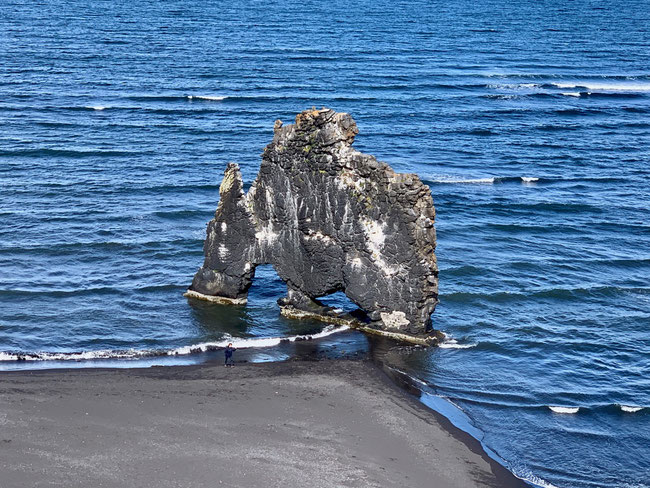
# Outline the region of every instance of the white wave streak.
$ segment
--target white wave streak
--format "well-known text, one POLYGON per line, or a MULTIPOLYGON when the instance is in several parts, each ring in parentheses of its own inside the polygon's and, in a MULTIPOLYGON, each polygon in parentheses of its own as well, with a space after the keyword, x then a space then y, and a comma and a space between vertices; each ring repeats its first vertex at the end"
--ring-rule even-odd
POLYGON ((619 405, 620 409, 624 412, 630 413, 634 413, 639 411, 643 409, 644 407, 637 406, 633 406, 619 405))
POLYGON ((553 85, 558 88, 563 89, 577 89, 584 88, 588 90, 597 90, 621 92, 650 92, 650 83, 641 83, 613 82, 607 83, 574 81, 576 82, 554 83, 553 85))
POLYGON ((387 367, 387 368, 397 372, 407 377, 414 382, 419 384, 422 386, 428 387, 429 385, 424 381, 414 376, 410 375, 404 371, 398 368, 392 366, 386 365, 384 366, 387 367))
POLYGON ((435 183, 450 184, 492 184, 496 181, 494 177, 485 178, 469 179, 457 179, 449 178, 441 177, 443 178, 438 178, 431 180, 435 183))
POLYGON ((98 106, 87 106, 83 108, 99 111, 105 110, 108 107, 102 106, 96 105, 98 106))
POLYGON ((78 361, 82 360, 103 359, 132 359, 160 355, 160 353, 153 350, 142 350, 130 349, 128 350, 107 350, 85 351, 69 353, 42 352, 34 353, 10 353, 0 352, 0 361, 15 361, 19 360, 32 361, 67 360, 78 361))
POLYGON ((562 92, 561 95, 563 96, 580 97, 581 97, 581 93, 579 92, 562 92))
POLYGON ((225 96, 220 96, 200 95, 189 95, 187 98, 190 100, 197 99, 201 100, 216 101, 220 101, 224 100, 229 97, 225 96))
POLYGON ((223 348, 232 343, 233 347, 242 349, 249 348, 261 348, 272 347, 284 342, 293 342, 301 340, 319 339, 337 333, 348 330, 349 326, 327 326, 320 332, 315 334, 284 337, 258 338, 237 338, 227 335, 223 340, 216 342, 209 342, 176 348, 171 350, 140 350, 136 349, 120 350, 107 350, 85 351, 69 353, 42 352, 32 353, 14 353, 0 352, 0 361, 16 361, 20 360, 29 361, 64 360, 75 361, 101 359, 134 359, 167 355, 185 355, 223 348))
POLYGON ((523 89, 533 89, 541 87, 536 83, 504 83, 500 84, 491 84, 487 85, 487 88, 494 89, 504 89, 508 90, 508 89, 512 90, 523 89))
POLYGON ((443 176, 439 177, 435 177, 429 180, 434 183, 441 184, 484 184, 507 183, 514 183, 518 182, 526 184, 539 181, 539 177, 517 176, 492 177, 480 178, 475 178, 465 179, 448 176, 443 176))
POLYGON ((532 474, 522 475, 518 473, 514 473, 518 478, 528 482, 538 487, 543 488, 558 488, 558 487, 537 476, 532 474))
POLYGON ((470 344, 462 344, 458 343, 456 339, 453 338, 449 335, 443 333, 445 337, 442 343, 438 345, 439 348, 448 349, 466 349, 475 347, 477 345, 476 343, 470 344))
POLYGON ((579 407, 572 407, 552 406, 547 407, 552 411, 556 413, 565 414, 574 414, 578 412, 579 411, 579 407))
POLYGON ((222 348, 232 343, 233 347, 238 349, 271 347, 276 346, 283 342, 293 342, 301 340, 306 340, 322 338, 349 329, 348 325, 336 327, 332 326, 328 326, 318 333, 309 335, 300 335, 285 337, 257 338, 236 338, 226 335, 227 338, 217 342, 209 342, 186 346, 174 349, 167 352, 168 355, 183 355, 200 352, 204 352, 209 350, 222 348))
POLYGON ((452 349, 463 349, 472 348, 476 346, 478 344, 460 344, 456 342, 456 341, 452 339, 451 341, 439 344, 439 347, 445 349, 447 348, 452 349))

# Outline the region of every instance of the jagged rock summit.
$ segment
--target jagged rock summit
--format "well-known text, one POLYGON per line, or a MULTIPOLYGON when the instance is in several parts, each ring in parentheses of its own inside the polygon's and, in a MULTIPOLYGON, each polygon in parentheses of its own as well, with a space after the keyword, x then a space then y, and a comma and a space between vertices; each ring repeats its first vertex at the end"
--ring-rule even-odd
POLYGON ((437 304, 438 271, 435 254, 436 236, 434 227, 435 211, 430 191, 416 175, 395 173, 388 165, 351 147, 359 129, 350 115, 323 108, 305 111, 297 115, 295 124, 283 125, 281 121, 275 121, 273 141, 265 148, 259 173, 248 193, 244 193, 239 165, 228 163, 220 189, 220 201, 213 220, 209 222, 204 246, 205 262, 195 275, 187 296, 225 303, 244 304, 257 265, 272 264, 279 276, 288 286, 288 297, 278 300, 285 316, 307 316, 335 323, 357 323, 370 330, 425 338, 431 326, 431 315, 437 304), (342 290, 364 313, 354 317, 337 315, 335 311, 319 303, 317 298, 342 290))

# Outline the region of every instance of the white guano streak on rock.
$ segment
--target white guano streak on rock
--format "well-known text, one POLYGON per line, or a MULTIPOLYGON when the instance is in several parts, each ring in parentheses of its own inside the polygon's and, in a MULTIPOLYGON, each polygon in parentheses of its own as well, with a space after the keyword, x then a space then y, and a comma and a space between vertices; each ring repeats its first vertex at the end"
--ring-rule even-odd
POLYGON ((322 241, 327 244, 331 244, 335 242, 333 238, 329 236, 324 234, 320 231, 315 231, 317 232, 310 231, 310 233, 308 234, 303 234, 304 239, 309 240, 318 240, 322 241))
POLYGON ((366 248, 371 252, 371 257, 375 263, 384 274, 388 276, 392 276, 398 272, 399 268, 395 266, 391 266, 382 258, 382 250, 386 237, 384 232, 385 224, 381 224, 364 216, 361 221, 366 238, 366 248))
POLYGON ((226 246, 222 243, 221 242, 218 249, 220 258, 224 261, 227 257, 229 253, 229 252, 226 246))
POLYGON ((272 230, 271 223, 267 226, 263 227, 255 233, 255 237, 260 243, 269 244, 273 242, 278 238, 278 234, 272 230))
POLYGON ((365 179, 361 178, 350 171, 344 171, 340 173, 340 177, 336 180, 339 187, 344 190, 348 189, 352 189, 360 194, 365 188, 365 179))
MULTIPOLYGON (((260 244, 268 245, 274 242, 278 238, 278 234, 273 230, 272 224, 270 221, 267 225, 259 227, 255 235, 256 238, 260 244)), ((274 208, 274 205, 272 191, 270 188, 265 188, 265 198, 267 202, 268 208, 274 208)))

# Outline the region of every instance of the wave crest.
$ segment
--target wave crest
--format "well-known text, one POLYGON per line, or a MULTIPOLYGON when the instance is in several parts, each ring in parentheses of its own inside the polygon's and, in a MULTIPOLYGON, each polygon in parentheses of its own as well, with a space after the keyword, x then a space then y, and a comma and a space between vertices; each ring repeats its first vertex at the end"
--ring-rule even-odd
POLYGON ((0 352, 0 361, 49 361, 53 360, 74 361, 104 359, 136 359, 161 356, 187 355, 222 349, 230 343, 236 348, 240 349, 273 347, 286 342, 320 339, 349 329, 349 326, 327 326, 320 332, 314 334, 298 335, 283 337, 257 338, 236 338, 226 334, 223 340, 212 342, 207 342, 170 349, 135 349, 117 350, 109 349, 90 351, 68 352, 0 352))
POLYGON ((426 183, 441 184, 488 184, 511 183, 532 183, 537 182, 541 179, 537 177, 520 176, 508 177, 496 177, 474 178, 465 179, 461 178, 441 176, 442 177, 435 177, 425 182, 426 183))
POLYGON ((565 414, 573 414, 578 413, 580 407, 574 407, 552 406, 548 406, 548 408, 552 411, 556 413, 565 414))
POLYGON ((194 99, 210 101, 222 101, 228 98, 227 96, 221 96, 199 95, 189 95, 187 100, 194 100, 194 99))
POLYGON ((449 335, 443 332, 444 336, 444 340, 438 345, 439 348, 446 349, 466 349, 476 347, 477 345, 476 343, 462 344, 458 343, 458 341, 449 335))
POLYGON ((644 409, 644 407, 638 406, 630 406, 618 404, 618 405, 623 412, 630 413, 635 413, 640 411, 644 409))

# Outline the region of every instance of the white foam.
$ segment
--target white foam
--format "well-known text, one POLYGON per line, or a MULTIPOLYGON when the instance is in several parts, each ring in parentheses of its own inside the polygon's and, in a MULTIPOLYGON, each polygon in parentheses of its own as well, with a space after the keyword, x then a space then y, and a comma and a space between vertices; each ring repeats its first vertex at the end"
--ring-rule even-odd
POLYGON ((107 107, 97 105, 99 106, 87 106, 83 108, 85 108, 94 110, 99 111, 105 110, 107 107))
POLYGON ((476 347, 477 343, 471 344, 459 344, 456 339, 453 338, 449 335, 443 332, 444 338, 443 342, 438 345, 439 348, 447 349, 464 349, 476 347))
POLYGON ((79 361, 80 360, 105 359, 113 358, 116 359, 130 359, 149 356, 156 355, 156 351, 146 350, 140 350, 130 349, 121 351, 115 350, 107 350, 85 351, 70 353, 40 352, 36 353, 8 353, 0 352, 0 361, 15 361, 19 360, 32 361, 65 360, 79 361))
POLYGON ((579 407, 572 407, 552 406, 547 407, 551 410, 556 413, 565 414, 574 414, 578 412, 579 411, 579 407))
POLYGON ((387 367, 387 368, 397 372, 407 377, 411 380, 423 386, 428 387, 429 385, 424 381, 414 376, 412 376, 408 374, 404 371, 398 368, 392 366, 386 365, 384 366, 387 367))
POLYGON ((0 352, 0 361, 16 361, 20 360, 31 361, 39 361, 58 360, 73 361, 103 359, 133 359, 164 355, 187 355, 225 347, 231 342, 235 348, 263 348, 276 346, 284 341, 293 342, 301 340, 317 339, 348 330, 349 326, 327 326, 319 333, 308 335, 300 335, 285 337, 257 338, 234 338, 228 335, 221 341, 201 343, 177 348, 170 350, 140 350, 136 349, 120 350, 102 350, 67 353, 44 352, 32 353, 14 353, 0 352))
POLYGON ((444 349, 466 349, 476 347, 477 344, 462 344, 456 343, 458 342, 453 339, 449 340, 451 341, 446 341, 442 343, 441 343, 437 346, 444 349))
POLYGON ((519 478, 532 484, 537 487, 544 488, 558 488, 558 487, 535 475, 531 474, 525 475, 521 475, 517 473, 513 473, 519 478))
POLYGON ((541 87, 536 83, 503 83, 499 84, 490 84, 486 87, 493 89, 532 89, 541 87))
POLYGON ((564 96, 579 97, 581 96, 581 93, 579 92, 564 92, 560 94, 564 96))
POLYGON ((554 86, 561 89, 568 89, 585 88, 588 90, 596 90, 622 92, 650 92, 650 83, 640 83, 618 82, 606 82, 602 83, 585 81, 586 82, 576 81, 575 82, 553 83, 554 86))
POLYGON ((189 95, 187 98, 190 100, 196 99, 212 101, 220 101, 224 100, 229 97, 225 96, 220 96, 200 95, 189 95))
POLYGON ((173 349, 167 352, 168 355, 184 355, 226 347, 228 344, 232 343, 233 347, 238 349, 255 348, 263 348, 276 346, 285 341, 292 342, 299 340, 319 339, 343 331, 348 330, 349 326, 341 326, 337 327, 331 326, 327 326, 319 333, 308 335, 300 335, 284 337, 258 338, 234 338, 226 334, 226 339, 216 342, 207 342, 173 349))
POLYGON ((639 411, 643 409, 645 407, 633 406, 619 405, 621 410, 628 413, 634 413, 639 411))
POLYGON ((436 183, 457 184, 492 184, 496 181, 494 177, 487 178, 467 179, 460 179, 446 178, 445 177, 441 178, 431 180, 436 183))
POLYGON ((524 183, 539 182, 539 177, 529 177, 525 176, 519 177, 495 177, 477 178, 461 179, 453 177, 444 176, 441 176, 430 179, 433 183, 446 184, 491 184, 515 181, 519 178, 524 183))

